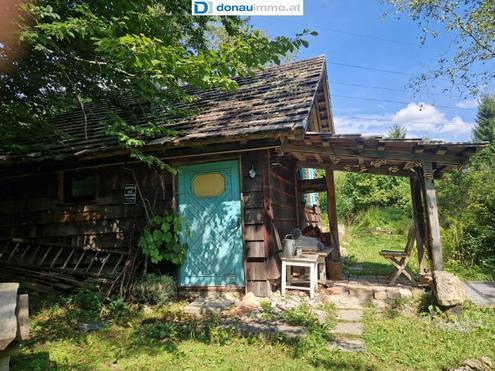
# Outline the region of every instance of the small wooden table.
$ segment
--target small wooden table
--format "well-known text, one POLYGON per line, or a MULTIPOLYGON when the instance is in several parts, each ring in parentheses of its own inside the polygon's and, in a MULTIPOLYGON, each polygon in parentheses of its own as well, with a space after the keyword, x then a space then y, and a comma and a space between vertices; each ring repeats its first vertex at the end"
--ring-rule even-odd
POLYGON ((293 289, 304 290, 309 291, 310 297, 313 299, 317 283, 318 267, 318 263, 319 255, 314 254, 312 255, 304 255, 288 257, 282 257, 281 291, 281 295, 284 296, 286 288, 293 289), (309 287, 303 286, 296 286, 292 284, 291 277, 291 266, 309 268, 310 274, 309 287), (289 273, 289 280, 288 281, 289 285, 287 285, 287 273, 289 273), (289 268, 289 272, 288 272, 287 268, 289 268))
POLYGON ((326 250, 320 251, 303 252, 303 254, 298 256, 285 257, 281 257, 282 263, 281 286, 281 295, 284 296, 287 288, 292 289, 296 289, 309 291, 310 295, 310 299, 314 297, 314 293, 316 289, 318 281, 325 283, 326 281, 326 257, 332 252, 333 248, 327 248, 326 250), (292 266, 309 268, 310 274, 309 287, 303 286, 296 286, 292 284, 292 266), (319 267, 322 263, 323 269, 321 270, 319 279, 318 280, 319 267))

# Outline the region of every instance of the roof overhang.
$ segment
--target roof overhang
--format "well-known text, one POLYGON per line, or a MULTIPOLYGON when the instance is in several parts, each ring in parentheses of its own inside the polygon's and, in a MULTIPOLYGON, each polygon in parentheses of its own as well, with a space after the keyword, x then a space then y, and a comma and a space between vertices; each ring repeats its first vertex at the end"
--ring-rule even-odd
POLYGON ((425 141, 421 139, 391 139, 378 136, 346 135, 340 135, 318 132, 307 132, 303 137, 290 139, 285 143, 281 145, 281 152, 292 156, 297 159, 299 167, 316 168, 331 168, 335 170, 348 171, 386 175, 411 176, 417 167, 421 167, 425 163, 431 163, 434 170, 434 176, 439 179, 446 170, 462 167, 473 154, 485 147, 487 143, 452 143, 437 141, 425 141))

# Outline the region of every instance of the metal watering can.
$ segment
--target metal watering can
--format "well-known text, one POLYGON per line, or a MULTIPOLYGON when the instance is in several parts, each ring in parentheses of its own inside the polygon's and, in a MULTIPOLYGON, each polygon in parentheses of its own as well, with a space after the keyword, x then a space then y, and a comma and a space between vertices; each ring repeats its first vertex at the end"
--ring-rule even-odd
POLYGON ((293 239, 291 234, 287 234, 283 240, 283 256, 286 257, 290 257, 295 255, 296 249, 296 241, 293 239))

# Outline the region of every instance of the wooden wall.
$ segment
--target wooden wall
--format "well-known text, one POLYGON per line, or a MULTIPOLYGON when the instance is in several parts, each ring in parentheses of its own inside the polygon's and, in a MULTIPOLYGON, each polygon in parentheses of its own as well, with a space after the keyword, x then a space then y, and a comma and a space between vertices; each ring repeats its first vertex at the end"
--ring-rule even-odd
MULTIPOLYGON (((137 236, 144 223, 144 209, 138 197, 136 205, 123 205, 123 186, 134 182, 131 172, 119 166, 102 168, 95 170, 98 177, 98 190, 96 200, 84 203, 67 203, 61 199, 59 188, 61 173, 57 172, 0 180, 0 238, 16 238, 36 239, 69 244, 77 246, 108 248, 128 248, 132 235, 137 236)), ((171 176, 167 173, 150 170, 145 165, 127 166, 134 170, 144 194, 159 212, 169 208, 172 196, 171 176)))
POLYGON ((246 291, 251 292, 259 296, 267 296, 270 292, 270 286, 267 280, 266 268, 267 264, 268 248, 266 241, 268 234, 269 217, 266 200, 269 188, 268 167, 268 151, 244 152, 241 157, 241 173, 243 213, 244 221, 243 229, 246 261, 245 265, 246 285, 246 291), (253 178, 250 177, 249 172, 251 168, 255 169, 257 175, 253 178))
POLYGON ((242 172, 244 219, 244 236, 246 251, 246 291, 250 291, 259 296, 266 296, 271 294, 272 284, 279 284, 281 266, 279 254, 283 237, 291 231, 297 225, 295 189, 295 164, 287 158, 281 158, 278 165, 271 165, 269 150, 242 153, 242 172), (253 179, 249 175, 249 171, 253 166, 257 174, 253 179))
MULTIPOLYGON (((127 249, 131 243, 135 243, 145 221, 143 207, 139 199, 136 205, 123 205, 123 186, 134 182, 131 172, 119 166, 99 168, 98 195, 95 201, 82 204, 68 204, 59 198, 60 173, 55 172, 47 174, 1 179, 0 186, 0 238, 16 238, 36 239, 90 247, 127 249)), ((270 164, 270 150, 248 151, 237 155, 241 160, 241 182, 243 214, 243 233, 245 252, 246 291, 262 296, 270 295, 273 283, 279 284, 280 274, 279 251, 283 237, 297 225, 295 187, 295 164, 289 159, 281 158, 278 165, 270 164), (257 175, 252 179, 248 173, 253 166, 257 175)), ((152 170, 142 165, 126 166, 133 169, 145 195, 159 213, 172 209, 173 195, 172 177, 169 173, 152 170)), ((226 159, 212 156, 211 161, 226 159)))

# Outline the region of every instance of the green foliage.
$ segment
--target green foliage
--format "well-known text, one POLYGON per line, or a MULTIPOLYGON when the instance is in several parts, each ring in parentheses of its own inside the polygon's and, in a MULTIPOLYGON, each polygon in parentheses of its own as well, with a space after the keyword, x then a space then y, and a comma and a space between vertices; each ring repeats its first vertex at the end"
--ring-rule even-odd
POLYGON ((402 235, 407 235, 410 226, 412 222, 410 216, 401 209, 393 207, 370 207, 370 208, 359 213, 354 221, 352 227, 355 232, 366 232, 374 234, 382 234, 389 235, 393 234, 402 235))
POLYGON ((468 166, 465 170, 456 172, 449 175, 448 181, 440 183, 439 192, 439 202, 441 210, 442 221, 445 227, 443 235, 443 242, 446 258, 455 260, 466 266, 478 265, 487 269, 495 267, 495 146, 492 145, 473 157, 468 166))
POLYGON ((477 141, 486 141, 495 144, 495 96, 489 97, 490 96, 485 96, 481 98, 477 115, 476 120, 476 124, 473 130, 473 139, 477 141))
POLYGON ((315 316, 311 313, 311 309, 309 305, 305 304, 300 305, 286 310, 284 317, 285 321, 290 325, 297 326, 313 326, 316 322, 315 316))
POLYGON ((450 174, 448 180, 439 184, 439 201, 442 212, 442 221, 445 228, 442 234, 442 239, 448 267, 462 275, 468 271, 468 275, 486 279, 494 276, 495 266, 495 145, 494 141, 495 125, 495 99, 491 97, 484 97, 481 101, 473 134, 474 139, 491 142, 489 146, 471 158, 465 170, 459 171, 450 174))
POLYGON ((187 253, 188 245, 181 242, 180 232, 185 233, 182 217, 174 214, 167 214, 163 216, 154 216, 144 229, 138 243, 144 254, 150 257, 151 261, 155 264, 163 260, 169 261, 176 265, 180 265, 184 263, 187 257, 187 253))
POLYGON ((58 0, 41 0, 34 2, 12 2, 6 5, 14 15, 10 20, 18 31, 14 40, 5 34, 0 35, 0 111, 2 115, 2 135, 0 139, 1 152, 21 153, 34 150, 47 152, 51 144, 59 142, 63 137, 49 124, 55 115, 69 110, 80 109, 85 117, 95 105, 105 105, 109 118, 104 122, 123 147, 129 149, 132 156, 153 165, 170 170, 161 160, 141 151, 143 145, 152 137, 169 135, 167 117, 182 117, 191 113, 177 108, 191 101, 188 90, 217 88, 231 90, 236 88, 235 76, 245 77, 271 63, 279 63, 284 56, 309 45, 304 37, 315 34, 307 30, 292 37, 270 37, 249 25, 249 20, 236 17, 192 17, 190 0, 158 0, 95 2, 69 2, 58 0), (211 43, 212 30, 221 29, 226 36, 216 44, 211 43), (147 118, 143 124, 136 124, 138 118, 147 118), (192 89, 183 89, 186 84, 192 89))
POLYGON ((145 304, 157 305, 162 306, 169 304, 177 295, 177 288, 175 280, 171 277, 166 275, 159 275, 149 274, 133 282, 133 288, 132 286, 131 299, 135 302, 145 304))
POLYGON ((381 176, 358 173, 347 172, 336 176, 337 202, 337 210, 339 217, 343 218, 348 222, 353 220, 359 212, 364 211, 372 207, 387 207, 392 206, 403 211, 408 216, 411 212, 409 180, 405 178, 390 176, 381 176))
POLYGON ((453 45, 455 50, 447 56, 443 55, 438 61, 438 67, 433 68, 431 72, 420 75, 415 82, 418 88, 424 83, 434 79, 443 78, 448 79, 452 87, 460 90, 464 95, 467 89, 474 95, 479 94, 481 86, 492 86, 495 76, 491 70, 491 63, 495 58, 495 0, 480 0, 476 1, 456 0, 385 0, 393 5, 398 12, 409 14, 412 19, 417 22, 424 34, 421 41, 425 44, 427 37, 436 38, 440 34, 439 28, 446 32, 453 33, 456 37, 456 41, 453 45))
POLYGON ((153 308, 151 312, 133 311, 125 324, 110 317, 105 327, 88 333, 81 332, 76 325, 95 315, 91 312, 82 312, 71 303, 67 303, 58 295, 59 302, 41 306, 40 310, 29 313, 34 336, 11 355, 11 368, 18 370, 36 370, 59 369, 96 370, 112 368, 125 369, 238 369, 241 363, 243 369, 279 369, 300 370, 323 369, 418 369, 454 369, 467 359, 478 359, 485 356, 495 361, 495 349, 492 344, 495 337, 495 313, 493 308, 481 309, 466 305, 458 317, 439 316, 432 307, 432 314, 418 315, 413 311, 397 308, 397 314, 392 317, 371 307, 364 308, 364 352, 343 352, 329 348, 328 344, 333 338, 323 326, 308 328, 308 336, 298 340, 285 341, 261 338, 241 338, 233 332, 226 331, 218 318, 202 320, 186 316, 176 307, 153 308), (411 341, 404 341, 405 335, 411 341))
MULTIPOLYGON (((351 225, 347 227, 346 233, 340 241, 341 245, 346 251, 346 263, 344 267, 344 272, 351 275, 360 276, 379 275, 388 276, 393 272, 394 268, 388 261, 378 253, 382 250, 402 250, 405 246, 407 238, 407 234, 411 223, 410 217, 402 210, 390 207, 386 208, 374 207, 358 214, 351 225)), ((410 258, 408 266, 413 273, 419 270, 417 259, 410 258)))
POLYGON ((407 133, 407 129, 403 125, 396 123, 394 123, 389 129, 386 136, 389 138, 394 139, 402 139, 406 138, 407 133))
POLYGON ((117 298, 102 306, 100 313, 100 317, 108 320, 115 321, 119 323, 124 323, 128 320, 131 315, 131 310, 126 302, 121 298, 117 298))

